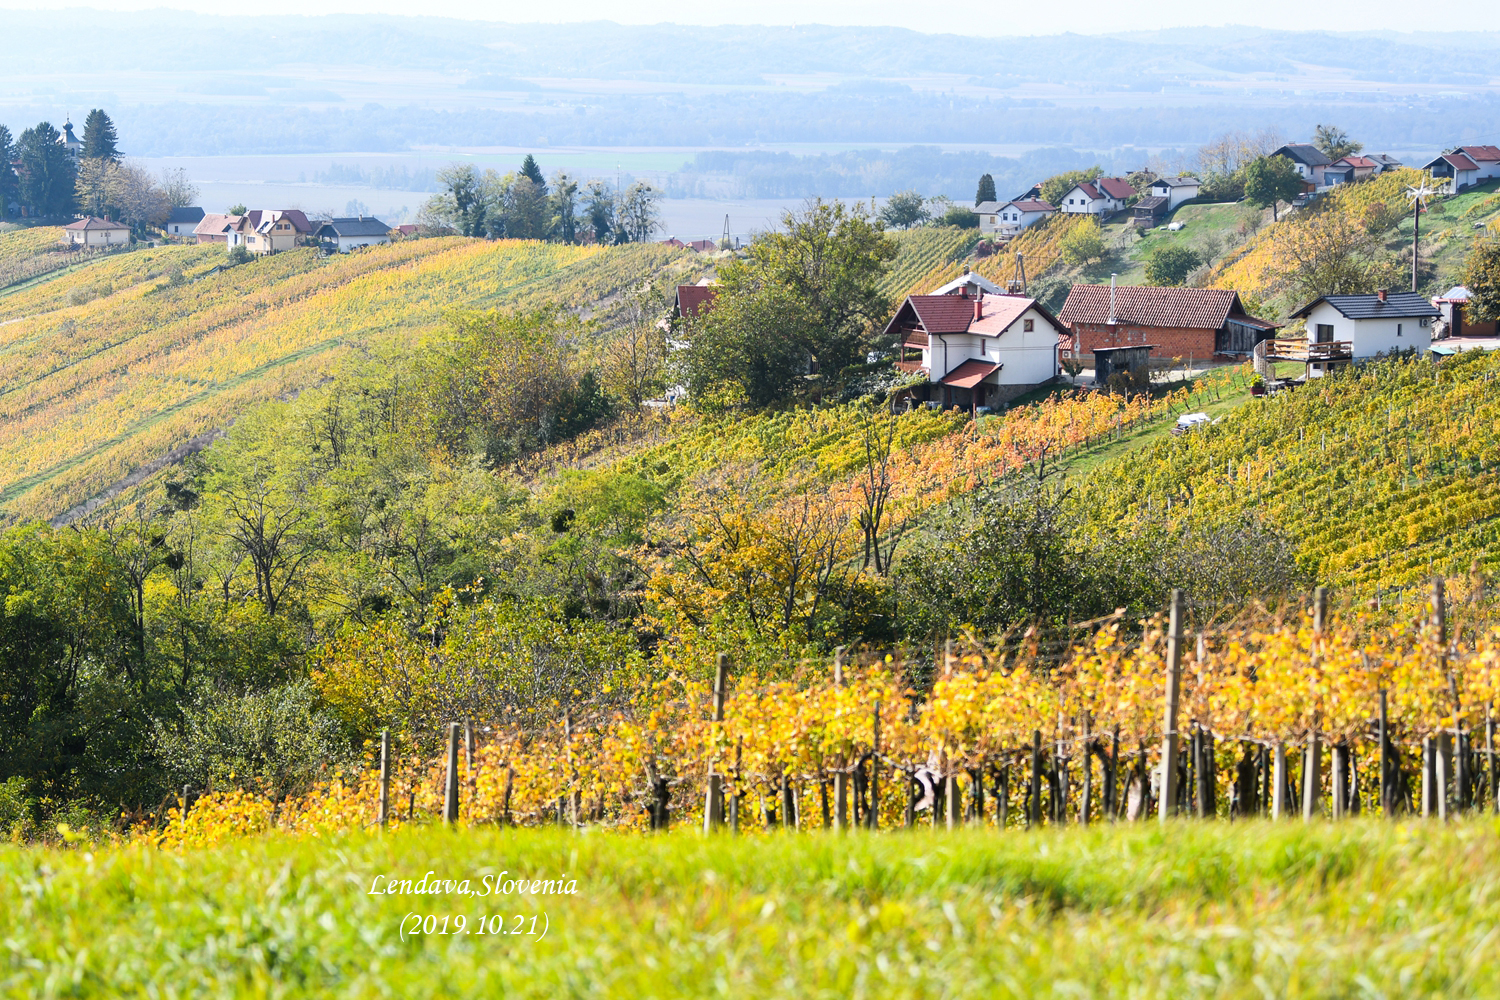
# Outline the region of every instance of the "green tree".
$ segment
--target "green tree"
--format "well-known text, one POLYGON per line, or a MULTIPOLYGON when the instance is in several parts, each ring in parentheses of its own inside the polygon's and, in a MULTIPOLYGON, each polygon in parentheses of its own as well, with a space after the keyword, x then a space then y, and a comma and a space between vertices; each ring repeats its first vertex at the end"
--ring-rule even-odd
POLYGON ((579 184, 565 172, 559 171, 553 175, 549 200, 551 212, 551 229, 556 238, 567 244, 576 243, 578 234, 578 198, 579 184))
POLYGON ((238 203, 228 208, 228 215, 242 216, 247 214, 248 208, 242 203, 238 203))
POLYGON ((1278 218, 1278 205, 1282 202, 1291 203, 1302 190, 1302 181, 1289 158, 1278 156, 1260 156, 1245 166, 1244 196, 1251 204, 1262 208, 1269 207, 1273 208, 1273 220, 1278 218))
POLYGON ((1106 253, 1106 249, 1101 229, 1096 220, 1090 219, 1071 229, 1060 241, 1060 251, 1064 261, 1073 266, 1083 266, 1101 261, 1106 253))
POLYGON ((1355 154, 1364 149, 1363 144, 1352 140, 1345 130, 1330 124, 1318 124, 1315 128, 1313 145, 1332 160, 1355 154))
POLYGON ((1169 244, 1158 248, 1147 259, 1145 270, 1145 278, 1151 285, 1166 286, 1177 286, 1183 284, 1190 273, 1202 263, 1197 253, 1187 247, 1176 244, 1169 244))
POLYGON ((587 202, 585 208, 585 220, 594 242, 598 244, 608 244, 614 241, 615 207, 614 193, 606 182, 596 179, 589 182, 587 186, 587 202))
POLYGON ((891 195, 881 210, 879 217, 888 227, 896 229, 908 229, 921 224, 929 217, 923 197, 914 190, 906 190, 891 195))
POLYGON ((522 175, 514 178, 507 187, 504 202, 504 237, 523 239, 545 239, 549 232, 549 207, 544 185, 540 187, 527 176, 522 175))
POLYGON ((998 200, 995 183, 991 174, 985 172, 979 180, 974 203, 976 206, 984 202, 990 202, 998 200))
POLYGON ((616 242, 625 243, 630 242, 639 243, 648 242, 661 224, 659 203, 662 194, 648 183, 637 181, 627 188, 619 202, 615 227, 616 242))
POLYGON ((19 196, 19 180, 12 165, 17 155, 16 145, 8 128, 0 124, 0 219, 8 217, 10 203, 19 196))
POLYGON ((816 362, 824 378, 836 377, 870 346, 873 328, 889 314, 890 304, 879 283, 898 248, 866 206, 816 200, 802 211, 784 213, 782 227, 757 239, 744 259, 726 262, 719 270, 719 290, 714 307, 702 322, 689 330, 690 347, 684 358, 690 391, 700 402, 728 383, 737 384, 750 402, 761 404, 788 396, 811 360, 816 362))
POLYGON ((969 208, 961 205, 950 205, 938 219, 938 224, 963 229, 970 229, 977 228, 979 223, 977 214, 969 208))
POLYGON ((534 184, 542 196, 546 196, 548 192, 548 187, 541 170, 533 155, 528 153, 523 160, 519 175, 528 179, 534 184))
POLYGON ((1466 319, 1479 322, 1500 318, 1500 244, 1490 241, 1480 242, 1476 241, 1467 258, 1463 275, 1463 283, 1471 295, 1466 319))
POLYGON ((17 144, 18 157, 22 170, 21 201, 37 214, 44 216, 63 216, 71 213, 75 204, 75 173, 72 158, 62 145, 60 133, 46 121, 22 133, 17 144))
POLYGON ((1054 206, 1076 184, 1093 180, 1102 174, 1102 168, 1096 165, 1085 170, 1066 171, 1048 178, 1041 184, 1041 198, 1054 206))
POLYGON ((82 141, 81 157, 88 159, 103 159, 115 162, 119 161, 118 138, 114 124, 107 114, 101 109, 92 109, 85 119, 82 141))
POLYGON ((436 225, 453 229, 461 235, 471 237, 485 235, 490 219, 490 198, 481 172, 471 164, 453 164, 438 171, 437 179, 442 189, 430 199, 424 208, 424 214, 436 225))

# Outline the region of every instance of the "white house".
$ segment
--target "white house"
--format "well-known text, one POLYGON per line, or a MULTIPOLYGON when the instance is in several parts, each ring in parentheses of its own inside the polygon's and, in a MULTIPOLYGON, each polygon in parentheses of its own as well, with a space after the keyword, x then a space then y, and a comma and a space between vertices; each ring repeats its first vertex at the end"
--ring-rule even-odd
POLYGON ((195 235, 196 228, 205 218, 205 213, 201 207, 174 207, 164 226, 165 232, 170 236, 188 237, 195 235))
POLYGON ((909 390, 912 398, 945 408, 955 406, 976 411, 999 406, 1058 375, 1058 342, 1067 330, 1035 299, 1021 295, 984 294, 977 298, 962 294, 908 296, 885 330, 900 345, 901 359, 896 366, 907 373, 924 375, 927 381, 909 390), (908 361, 908 351, 918 354, 908 361))
POLYGON ((1383 290, 1373 294, 1334 295, 1321 297, 1295 311, 1291 316, 1306 319, 1310 359, 1321 354, 1332 360, 1322 362, 1310 360, 1308 374, 1312 377, 1320 376, 1339 362, 1371 358, 1378 354, 1412 349, 1422 352, 1430 350, 1432 322, 1440 316, 1439 310, 1420 294, 1409 292, 1388 292, 1383 290))
POLYGON ((1173 211, 1182 203, 1197 197, 1200 189, 1200 181, 1196 178, 1180 176, 1168 178, 1160 178, 1153 182, 1150 189, 1150 195, 1157 197, 1167 198, 1167 212, 1173 211))
POLYGON ((1061 212, 1071 214, 1091 214, 1102 217, 1112 215, 1125 207, 1126 202, 1136 194, 1134 188, 1123 178, 1101 178, 1078 184, 1059 199, 1058 207, 1061 212))
POLYGON ((1479 182, 1481 167, 1462 151, 1451 153, 1445 153, 1423 165, 1421 169, 1429 171, 1434 179, 1439 181, 1446 180, 1448 191, 1455 193, 1479 182))
POLYGON ((1057 212, 1056 208, 1044 200, 1017 200, 1004 203, 992 202, 981 202, 973 211, 978 215, 980 232, 993 234, 1012 235, 1057 212))
POLYGON ((1315 146, 1309 144, 1294 143, 1281 146, 1269 155, 1280 156, 1290 160, 1309 191, 1326 187, 1327 183, 1325 172, 1331 164, 1331 159, 1315 146))
POLYGON ((317 238, 324 248, 330 251, 347 252, 361 248, 390 242, 390 227, 373 217, 336 218, 324 224, 317 232, 317 238))
POLYGON ((104 246, 117 246, 129 243, 130 237, 130 228, 124 224, 94 217, 86 217, 63 227, 63 242, 73 246, 93 247, 104 246))

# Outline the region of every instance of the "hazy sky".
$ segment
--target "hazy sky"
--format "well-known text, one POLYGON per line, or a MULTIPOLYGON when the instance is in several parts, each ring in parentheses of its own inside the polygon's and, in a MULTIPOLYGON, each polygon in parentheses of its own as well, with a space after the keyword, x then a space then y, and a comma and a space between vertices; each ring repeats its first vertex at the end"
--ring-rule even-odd
POLYGON ((678 0, 573 0, 564 6, 528 2, 463 0, 213 0, 88 0, 0 0, 0 9, 62 9, 85 6, 119 11, 166 7, 224 14, 412 13, 494 21, 568 21, 607 20, 635 24, 665 22, 692 24, 750 23, 781 24, 892 25, 923 31, 980 35, 1085 33, 1184 26, 1246 25, 1301 30, 1500 30, 1500 4, 1492 0, 1449 0, 1436 18, 1405 0, 1242 0, 1213 4, 1130 4, 1112 0, 1076 0, 1053 7, 978 4, 970 0, 947 0, 915 4, 907 0, 760 0, 752 4, 688 4, 678 0))

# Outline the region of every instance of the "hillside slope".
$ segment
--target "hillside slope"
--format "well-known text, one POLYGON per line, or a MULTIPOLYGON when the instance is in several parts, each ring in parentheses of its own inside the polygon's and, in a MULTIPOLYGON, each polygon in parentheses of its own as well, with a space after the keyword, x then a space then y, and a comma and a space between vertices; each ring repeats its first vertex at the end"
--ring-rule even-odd
POLYGON ((220 247, 169 247, 115 255, 0 298, 0 469, 0 506, 7 519, 53 518, 183 444, 229 423, 249 405, 294 393, 320 378, 335 359, 351 349, 409 345, 442 325, 445 314, 456 307, 536 307, 553 304, 590 314, 604 328, 619 320, 611 304, 620 292, 667 268, 688 267, 688 256, 664 246, 574 247, 518 241, 484 242, 452 238, 405 242, 326 260, 310 249, 292 251, 225 270, 213 270, 225 259, 220 247))
POLYGON ((1294 540, 1301 568, 1316 582, 1349 588, 1367 596, 1377 588, 1410 587, 1434 573, 1463 577, 1477 564, 1489 574, 1500 567, 1500 356, 1473 350, 1435 365, 1425 360, 1389 360, 1293 392, 1249 402, 1215 426, 1157 443, 1097 467, 1080 483, 1080 492, 1097 500, 1097 516, 1104 521, 1165 518, 1182 528, 1237 510, 1278 528, 1294 540))

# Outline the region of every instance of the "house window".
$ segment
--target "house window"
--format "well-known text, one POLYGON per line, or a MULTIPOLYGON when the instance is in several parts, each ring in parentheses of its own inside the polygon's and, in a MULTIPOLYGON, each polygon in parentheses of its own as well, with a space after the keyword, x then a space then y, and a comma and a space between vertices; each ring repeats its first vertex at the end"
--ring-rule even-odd
POLYGON ((1334 332, 1332 324, 1317 324, 1316 331, 1315 343, 1329 343, 1333 341, 1334 336, 1334 332))
POLYGON ((1396 334, 1399 338, 1403 335, 1403 331, 1402 324, 1398 323, 1396 326, 1396 334))
POLYGON ((1034 319, 1025 319, 1023 322, 1023 332, 1030 332, 1034 331, 1034 319))

